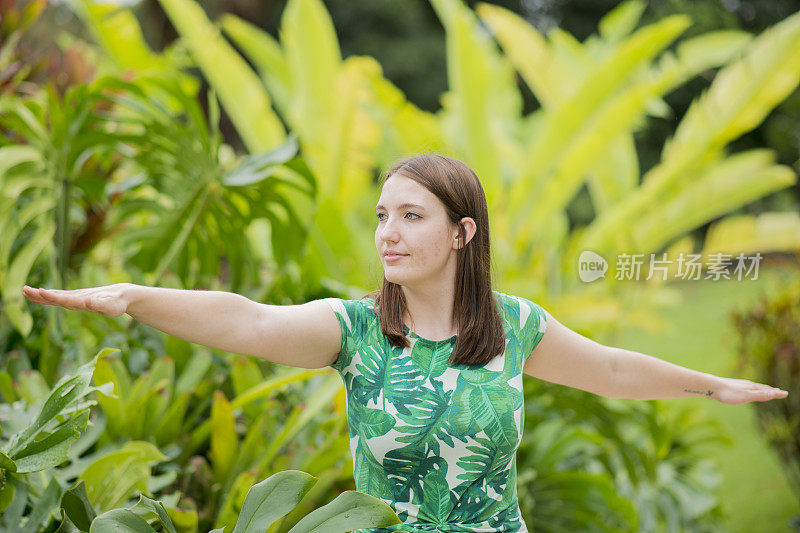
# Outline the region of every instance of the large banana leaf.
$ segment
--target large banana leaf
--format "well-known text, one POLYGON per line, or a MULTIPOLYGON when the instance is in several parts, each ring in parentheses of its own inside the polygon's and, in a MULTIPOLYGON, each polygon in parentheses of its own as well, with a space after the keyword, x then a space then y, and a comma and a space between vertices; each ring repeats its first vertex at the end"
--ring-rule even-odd
POLYGON ((272 109, 270 98, 257 77, 243 59, 222 37, 218 28, 211 24, 200 5, 190 0, 160 0, 160 4, 185 41, 194 59, 219 96, 224 107, 249 150, 255 154, 275 149, 285 141, 286 133, 282 123, 272 109))
MULTIPOLYGON (((367 259, 362 248, 357 248, 350 264, 343 270, 335 259, 344 248, 352 252, 350 243, 364 241, 363 226, 347 220, 348 216, 368 208, 370 197, 363 194, 364 189, 371 187, 371 175, 376 162, 373 154, 381 140, 381 130, 361 104, 371 96, 365 88, 375 60, 354 57, 342 62, 335 30, 327 10, 319 0, 291 0, 281 16, 280 46, 264 32, 230 16, 223 18, 226 29, 257 66, 266 86, 276 94, 276 104, 284 120, 297 136, 305 160, 317 178, 320 192, 318 204, 306 210, 303 219, 313 226, 311 237, 303 265, 315 279, 340 280, 358 285, 363 282, 358 273, 367 259), (341 211, 341 206, 348 206, 348 212, 341 211)), ((218 77, 203 69, 212 87, 217 88, 218 77)), ((189 37, 193 35, 186 26, 176 24, 178 32, 189 37)), ((210 24, 206 19, 201 25, 210 24)))
POLYGON ((632 232, 634 247, 639 250, 658 250, 678 236, 766 195, 794 184, 797 178, 793 171, 787 166, 773 164, 775 153, 765 148, 738 153, 710 166, 708 170, 678 192, 672 191, 661 198, 661 202, 651 207, 645 215, 641 217, 632 232))
POLYGON ((199 85, 196 79, 183 73, 178 69, 181 65, 174 63, 176 58, 168 56, 170 49, 164 54, 158 54, 151 51, 143 35, 134 13, 115 4, 80 1, 68 3, 80 19, 94 40, 105 52, 98 57, 101 63, 100 75, 111 73, 112 69, 118 71, 141 70, 158 71, 168 75, 178 75, 187 89, 193 86, 195 93, 199 85))
POLYGON ((288 116, 291 99, 291 75, 280 43, 269 34, 250 22, 232 14, 226 13, 219 18, 220 26, 255 66, 269 94, 272 98, 275 106, 281 116, 288 116))
POLYGON ((510 227, 517 229, 515 241, 520 245, 547 232, 546 222, 552 214, 563 210, 579 188, 591 163, 602 154, 605 143, 630 129, 642 113, 647 102, 667 88, 667 81, 658 77, 638 77, 638 72, 645 68, 654 57, 673 42, 691 23, 686 16, 674 15, 640 29, 595 63, 587 72, 575 89, 565 97, 553 111, 546 113, 538 135, 533 138, 527 151, 525 182, 517 180, 509 198, 510 227))
POLYGON ((505 182, 511 177, 522 160, 514 129, 516 121, 522 110, 522 99, 516 87, 513 70, 507 59, 500 54, 487 32, 480 26, 474 13, 457 0, 432 0, 432 4, 446 30, 446 47, 449 91, 443 96, 444 108, 440 116, 450 150, 456 149, 457 153, 480 177, 489 205, 494 207, 501 198, 505 182))
POLYGON ((731 215, 713 224, 709 229, 703 248, 703 254, 718 253, 734 254, 738 253, 775 252, 800 249, 800 215, 795 212, 767 212, 757 215, 731 215))
POLYGON ((704 167, 711 155, 719 152, 729 142, 758 125, 770 111, 797 87, 800 77, 800 14, 795 14, 765 31, 750 43, 744 56, 718 73, 708 90, 692 104, 679 125, 675 135, 665 146, 661 161, 644 176, 642 186, 618 204, 615 209, 599 217, 591 225, 582 237, 580 249, 607 250, 628 240, 634 220, 660 202, 664 194, 682 188, 708 170, 704 167))
MULTIPOLYGON (((737 55, 752 37, 744 31, 719 31, 706 34, 678 43, 675 55, 668 51, 660 58, 658 67, 648 76, 642 76, 614 97, 619 103, 607 108, 606 116, 593 119, 584 135, 586 139, 583 144, 577 144, 562 158, 570 163, 569 173, 580 179, 584 165, 576 169, 574 162, 591 157, 589 163, 595 170, 590 176, 589 183, 596 210, 602 212, 634 188, 638 180, 638 166, 635 161, 636 154, 630 129, 640 121, 643 113, 656 98, 701 72, 725 63, 737 55), (609 137, 607 132, 598 130, 598 125, 613 124, 618 133, 609 137), (629 116, 628 120, 622 121, 623 116, 629 116), (587 150, 587 142, 593 150, 587 150)), ((569 68, 548 45, 546 40, 528 23, 517 15, 503 8, 488 4, 478 4, 477 11, 493 30, 514 65, 546 110, 555 109, 580 81, 574 69, 569 68)), ((604 31, 612 35, 615 43, 622 40, 634 26, 644 6, 642 2, 625 2, 601 19, 601 34, 607 20, 610 27, 604 31)), ((564 187, 564 178, 560 177, 556 182, 562 187, 561 196, 569 200, 575 193, 575 187, 564 187)), ((523 179, 515 182, 517 190, 512 193, 512 198, 531 181, 523 179)), ((564 199, 557 205, 563 210, 564 199)), ((541 204, 549 204, 548 200, 542 200, 541 204)))

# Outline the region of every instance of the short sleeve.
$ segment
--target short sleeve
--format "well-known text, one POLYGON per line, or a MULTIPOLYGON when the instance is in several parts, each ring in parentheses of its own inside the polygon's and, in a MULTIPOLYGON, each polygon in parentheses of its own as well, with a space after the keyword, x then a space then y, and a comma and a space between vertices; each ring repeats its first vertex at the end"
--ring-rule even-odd
POLYGON ((527 361, 535 348, 541 340, 544 334, 546 327, 546 316, 542 307, 534 302, 519 296, 513 297, 519 301, 519 326, 520 342, 525 359, 523 363, 527 361))
POLYGON ((332 297, 324 299, 333 311, 339 322, 341 334, 341 343, 339 355, 335 362, 329 365, 341 373, 350 363, 364 334, 368 308, 362 300, 348 300, 332 297))

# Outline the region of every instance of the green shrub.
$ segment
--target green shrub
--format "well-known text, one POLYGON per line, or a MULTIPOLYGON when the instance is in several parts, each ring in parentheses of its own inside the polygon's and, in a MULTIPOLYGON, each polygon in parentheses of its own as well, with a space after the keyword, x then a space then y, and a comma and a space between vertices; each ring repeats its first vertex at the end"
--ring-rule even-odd
POLYGON ((800 283, 796 282, 781 285, 774 294, 764 296, 750 309, 734 312, 731 318, 738 333, 738 346, 737 373, 761 383, 769 383, 777 387, 791 392, 782 402, 754 402, 759 427, 765 439, 776 452, 784 466, 784 472, 800 503, 800 326, 800 283))

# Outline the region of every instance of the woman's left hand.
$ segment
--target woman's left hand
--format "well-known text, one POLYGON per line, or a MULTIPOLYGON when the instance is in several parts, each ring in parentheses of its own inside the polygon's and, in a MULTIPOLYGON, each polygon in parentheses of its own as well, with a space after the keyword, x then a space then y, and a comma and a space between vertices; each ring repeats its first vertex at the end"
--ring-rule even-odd
POLYGON ((723 403, 731 405, 737 405, 748 402, 755 401, 766 401, 776 399, 783 399, 788 396, 788 392, 765 384, 756 383, 745 379, 721 378, 722 384, 718 389, 716 396, 717 400, 723 403))

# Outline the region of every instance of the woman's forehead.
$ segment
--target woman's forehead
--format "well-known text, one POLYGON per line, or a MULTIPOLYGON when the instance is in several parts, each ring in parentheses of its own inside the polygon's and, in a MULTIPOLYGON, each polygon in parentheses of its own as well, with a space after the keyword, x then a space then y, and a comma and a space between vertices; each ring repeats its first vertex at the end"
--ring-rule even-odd
POLYGON ((401 208, 405 206, 404 204, 416 204, 423 207, 432 207, 438 199, 437 197, 426 188, 415 181, 407 177, 396 175, 392 175, 384 184, 376 207, 390 208, 394 207, 401 208))

